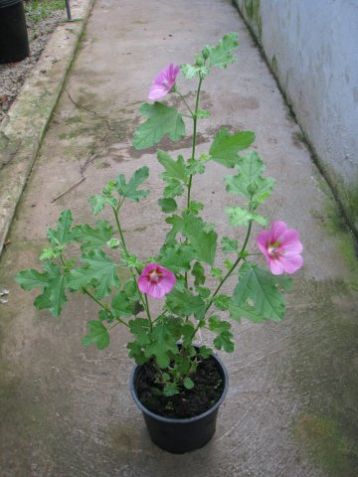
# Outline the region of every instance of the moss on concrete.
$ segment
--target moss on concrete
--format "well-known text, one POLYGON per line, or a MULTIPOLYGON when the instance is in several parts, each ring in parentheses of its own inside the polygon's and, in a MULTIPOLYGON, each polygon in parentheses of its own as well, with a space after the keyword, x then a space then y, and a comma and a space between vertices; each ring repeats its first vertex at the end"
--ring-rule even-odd
POLYGON ((306 414, 301 416, 297 425, 296 432, 299 439, 305 444, 312 459, 330 475, 336 477, 355 477, 356 475, 354 468, 358 463, 358 446, 354 439, 347 436, 345 432, 336 421, 324 416, 306 414))
POLYGON ((258 34, 259 38, 261 38, 262 32, 262 21, 260 13, 260 0, 244 0, 244 7, 246 15, 249 21, 255 30, 258 34))
POLYGON ((301 313, 296 313, 294 323, 298 333, 293 333, 290 356, 291 360, 289 368, 295 391, 303 404, 301 413, 293 424, 293 432, 296 439, 315 464, 319 465, 328 477, 355 477, 358 466, 358 448, 357 444, 358 428, 358 417, 356 411, 356 403, 358 399, 358 363, 356 352, 358 337, 358 312, 356 306, 357 295, 352 291, 348 284, 342 281, 320 281, 310 280, 300 282, 296 291, 298 297, 304 297, 305 306, 301 313))

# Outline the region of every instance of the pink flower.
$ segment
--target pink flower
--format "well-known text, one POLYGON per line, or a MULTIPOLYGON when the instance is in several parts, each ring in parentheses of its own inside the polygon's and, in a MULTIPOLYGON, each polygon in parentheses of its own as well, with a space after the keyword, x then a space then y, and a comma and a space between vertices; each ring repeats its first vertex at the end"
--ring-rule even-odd
POLYGON ((159 73, 155 78, 151 86, 148 97, 151 100, 155 101, 163 97, 170 92, 175 84, 176 78, 179 72, 180 68, 178 65, 170 64, 159 73))
POLYGON ((303 263, 303 259, 301 255, 303 248, 299 238, 299 233, 294 229, 289 229, 284 221, 274 221, 271 225, 271 229, 261 231, 257 237, 256 241, 259 248, 265 257, 268 266, 273 275, 280 275, 284 273, 292 274, 302 267, 303 263))
POLYGON ((160 264, 150 263, 143 270, 138 280, 138 286, 140 291, 152 297, 153 298, 160 299, 170 292, 174 286, 176 281, 175 275, 169 270, 159 265, 160 264))

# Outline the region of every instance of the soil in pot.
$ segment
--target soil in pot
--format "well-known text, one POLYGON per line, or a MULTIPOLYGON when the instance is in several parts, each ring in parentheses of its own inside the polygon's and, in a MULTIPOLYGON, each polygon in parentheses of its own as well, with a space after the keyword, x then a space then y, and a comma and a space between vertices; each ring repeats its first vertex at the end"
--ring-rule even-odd
POLYGON ((190 390, 183 388, 180 393, 173 396, 167 397, 162 395, 162 385, 155 382, 155 374, 153 365, 149 362, 142 366, 138 374, 135 385, 138 397, 142 404, 149 410, 158 415, 170 418, 190 418, 202 414, 211 408, 221 398, 224 388, 224 382, 223 377, 216 360, 211 357, 201 360, 196 371, 191 377, 195 385, 193 389, 190 390))

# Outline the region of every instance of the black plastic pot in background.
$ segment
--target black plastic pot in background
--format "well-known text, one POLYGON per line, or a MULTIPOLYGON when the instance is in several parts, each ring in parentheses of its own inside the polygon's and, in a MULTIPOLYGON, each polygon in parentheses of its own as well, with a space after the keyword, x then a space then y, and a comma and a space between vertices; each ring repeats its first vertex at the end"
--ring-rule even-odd
POLYGON ((0 63, 6 63, 19 61, 29 56, 30 53, 23 2, 22 0, 0 0, 0 63))
POLYGON ((221 361, 217 356, 213 356, 217 363, 224 382, 224 387, 223 392, 219 400, 207 411, 197 416, 189 418, 168 418, 155 414, 149 410, 139 401, 136 389, 137 376, 140 371, 140 366, 136 366, 132 373, 130 383, 130 391, 133 399, 138 407, 142 412, 151 440, 162 449, 172 453, 180 454, 198 449, 204 446, 214 435, 216 428, 216 423, 218 411, 225 398, 228 387, 228 375, 226 369, 221 361))

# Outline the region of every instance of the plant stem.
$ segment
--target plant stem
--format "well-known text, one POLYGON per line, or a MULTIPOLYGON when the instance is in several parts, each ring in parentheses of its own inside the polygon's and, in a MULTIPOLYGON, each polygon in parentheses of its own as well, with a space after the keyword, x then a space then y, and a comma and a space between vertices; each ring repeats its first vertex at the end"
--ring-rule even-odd
MULTIPOLYGON (((107 305, 103 303, 92 294, 88 289, 84 288, 82 288, 83 292, 89 296, 92 300, 100 306, 107 312, 112 316, 112 318, 117 320, 118 324, 120 323, 127 327, 129 327, 127 323, 120 318, 118 317, 113 317, 113 315, 111 311, 107 305)), ((113 325, 112 328, 114 327, 113 325)))
MULTIPOLYGON (((199 81, 196 98, 195 106, 195 110, 192 114, 193 122, 193 130, 192 147, 191 160, 195 159, 196 142, 197 128, 197 114, 199 107, 200 94, 201 86, 204 78, 200 75, 199 81)), ((187 209, 189 209, 190 203, 191 194, 192 180, 193 175, 190 175, 189 180, 188 186, 187 203, 187 209)), ((188 288, 188 274, 189 273, 185 272, 185 287, 188 288)))
POLYGON ((179 90, 176 90, 176 92, 183 101, 188 110, 189 111, 192 118, 194 117, 194 114, 192 110, 187 102, 185 98, 180 92, 179 90))
MULTIPOLYGON (((191 159, 195 159, 196 140, 197 130, 197 115, 199 107, 200 94, 201 86, 203 81, 203 77, 201 76, 200 75, 197 93, 195 106, 195 110, 193 116, 193 129, 192 150, 191 159)), ((192 175, 190 175, 189 180, 188 188, 187 203, 187 208, 189 208, 190 202, 191 191, 192 183, 192 175)))
POLYGON ((250 237, 252 226, 252 221, 250 221, 248 227, 244 242, 236 260, 230 269, 221 281, 216 289, 213 294, 206 310, 207 313, 213 302, 213 300, 223 285, 233 272, 237 266, 243 258, 243 253, 244 253, 250 237))
POLYGON ((152 320, 150 312, 149 304, 147 295, 145 294, 144 293, 145 302, 145 306, 148 318, 150 329, 151 332, 152 330, 152 320))
POLYGON ((122 246, 126 254, 129 255, 125 240, 123 232, 121 228, 118 215, 118 211, 114 208, 112 206, 112 208, 115 218, 116 223, 120 237, 122 246))
MULTIPOLYGON (((226 274, 217 287, 212 296, 205 311, 204 320, 206 314, 210 308, 212 304, 215 297, 220 290, 223 285, 233 272, 243 258, 243 253, 244 253, 250 237, 252 226, 252 221, 249 221, 249 223, 247 231, 242 248, 241 249, 236 260, 230 269, 226 274)), ((192 340, 196 334, 200 327, 202 319, 200 320, 194 330, 192 336, 192 340)))
MULTIPOLYGON (((152 332, 152 321, 149 306, 148 300, 146 295, 141 293, 135 276, 132 270, 130 268, 130 272, 133 279, 136 285, 140 299, 146 311, 147 316, 149 323, 150 329, 152 332)), ((120 235, 121 243, 125 253, 129 256, 128 248, 127 248, 123 232, 121 228, 119 219, 118 214, 119 211, 112 207, 112 208, 115 218, 118 230, 120 235)), ((139 269, 135 268, 137 274, 140 275, 139 269)), ((124 203, 122 202, 121 206, 124 203)))

